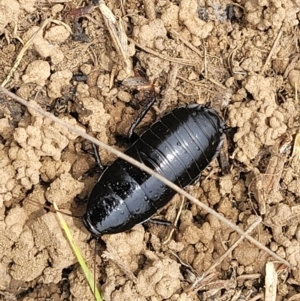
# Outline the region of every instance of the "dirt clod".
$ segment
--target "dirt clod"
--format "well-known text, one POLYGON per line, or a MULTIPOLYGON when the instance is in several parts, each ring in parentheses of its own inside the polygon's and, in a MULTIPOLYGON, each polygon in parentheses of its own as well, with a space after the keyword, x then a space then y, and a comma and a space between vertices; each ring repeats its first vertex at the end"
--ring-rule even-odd
MULTIPOLYGON (((299 210, 300 186, 299 154, 293 144, 299 125, 300 56, 298 51, 300 2, 296 0, 245 0, 233 1, 227 0, 105 1, 113 14, 103 15, 94 1, 82 2, 78 8, 75 1, 2 0, 0 7, 0 83, 13 92, 104 142, 123 150, 130 144, 122 138, 146 102, 149 91, 156 91, 157 101, 143 122, 150 123, 169 110, 190 103, 211 104, 227 122, 224 164, 229 167, 227 171, 215 160, 203 171, 199 180, 188 189, 190 193, 242 229, 248 229, 260 215, 263 221, 250 233, 254 238, 296 267, 290 271, 276 261, 278 287, 274 301, 297 300, 300 277, 299 253, 300 243, 299 210), (132 86, 123 84, 139 80, 150 85, 132 86), (84 80, 73 75, 84 75, 84 80), (119 39, 113 41, 112 34, 119 39)), ((60 125, 50 121, 31 109, 25 109, 1 92, 0 97, 0 300, 90 300, 94 299, 53 212, 45 208, 54 200, 62 210, 82 217, 85 209, 84 202, 100 174, 92 145, 60 125)), ((219 263, 218 261, 239 238, 238 234, 198 206, 185 201, 176 228, 158 225, 137 225, 129 231, 100 238, 94 253, 94 241, 88 243, 89 234, 80 220, 66 216, 68 224, 91 270, 95 268, 97 281, 105 300, 175 301, 244 300, 264 299, 265 266, 272 258, 245 239, 219 263)), ((174 222, 181 202, 176 198, 158 212, 159 218, 174 222)), ((114 156, 99 147, 101 162, 106 166, 115 160, 114 156)))

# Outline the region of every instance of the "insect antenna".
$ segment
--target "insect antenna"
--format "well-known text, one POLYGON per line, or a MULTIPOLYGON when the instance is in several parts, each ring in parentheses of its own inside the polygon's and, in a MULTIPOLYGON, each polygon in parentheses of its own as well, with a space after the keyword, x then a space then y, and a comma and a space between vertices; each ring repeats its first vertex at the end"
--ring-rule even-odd
POLYGON ((43 205, 40 203, 36 201, 32 200, 30 200, 30 204, 31 203, 39 207, 41 207, 41 206, 46 209, 47 209, 51 212, 55 213, 58 212, 64 215, 68 216, 82 220, 83 217, 82 216, 78 216, 65 212, 61 210, 57 210, 51 205, 43 205))

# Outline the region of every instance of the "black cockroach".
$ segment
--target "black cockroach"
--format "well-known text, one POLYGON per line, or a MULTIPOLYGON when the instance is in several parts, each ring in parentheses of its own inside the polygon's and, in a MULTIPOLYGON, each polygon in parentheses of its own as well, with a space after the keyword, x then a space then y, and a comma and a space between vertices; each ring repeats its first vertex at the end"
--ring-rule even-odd
MULTIPOLYGON (((220 118, 215 110, 206 106, 195 104, 177 108, 165 115, 141 135, 125 153, 147 166, 182 188, 194 183, 199 179, 201 173, 217 155, 223 142, 225 126, 224 121, 220 118)), ((90 194, 83 220, 86 227, 92 234, 97 235, 118 233, 130 229, 137 224, 144 222, 149 219, 161 208, 168 203, 175 194, 175 192, 156 178, 125 161, 119 158, 115 161, 104 171, 90 194)))

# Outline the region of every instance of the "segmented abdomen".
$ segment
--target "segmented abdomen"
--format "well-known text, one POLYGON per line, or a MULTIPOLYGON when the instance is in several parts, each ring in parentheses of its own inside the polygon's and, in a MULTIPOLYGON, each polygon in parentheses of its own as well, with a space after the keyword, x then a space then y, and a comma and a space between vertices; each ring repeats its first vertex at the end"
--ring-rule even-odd
MULTIPOLYGON (((182 188, 193 183, 199 178, 202 171, 213 159, 217 155, 223 140, 224 121, 217 115, 215 110, 199 105, 189 105, 185 107, 177 108, 164 116, 150 127, 125 153, 148 166, 182 188)), ((131 228, 135 225, 148 219, 158 210, 171 200, 175 192, 153 176, 151 176, 121 159, 117 159, 102 175, 92 192, 88 204, 85 223, 88 229, 94 234, 113 233, 121 232, 131 228)))

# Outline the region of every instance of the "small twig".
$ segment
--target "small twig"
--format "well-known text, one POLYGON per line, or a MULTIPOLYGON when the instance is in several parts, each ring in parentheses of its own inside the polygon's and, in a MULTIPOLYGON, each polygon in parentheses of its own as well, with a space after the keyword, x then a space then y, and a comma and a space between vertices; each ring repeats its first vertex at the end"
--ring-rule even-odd
POLYGON ((130 57, 128 51, 128 39, 121 19, 117 20, 117 19, 111 10, 107 7, 103 1, 100 1, 99 6, 99 8, 104 19, 104 21, 109 32, 113 43, 117 52, 119 55, 123 60, 125 70, 126 74, 130 74, 132 70, 132 65, 130 59, 130 57))
MULTIPOLYGON (((177 78, 181 79, 193 85, 200 86, 206 86, 206 84, 200 82, 196 82, 191 80, 189 80, 181 76, 177 76, 177 78)), ((227 90, 227 88, 225 86, 218 82, 213 79, 212 79, 208 77, 206 78, 205 75, 203 75, 204 77, 214 84, 219 87, 225 90, 227 90)))
POLYGON ((295 101, 297 105, 299 104, 298 101, 298 93, 297 80, 295 83, 295 101))
MULTIPOLYGON (((185 197, 182 197, 181 203, 178 211, 173 225, 175 226, 173 227, 176 227, 184 205, 185 199, 185 197)), ((163 240, 162 245, 164 245, 168 244, 171 239, 173 234, 175 230, 176 229, 172 228, 168 236, 163 240)))
POLYGON ((117 72, 117 67, 115 64, 112 68, 110 76, 109 87, 110 91, 111 90, 114 84, 115 77, 117 72))
POLYGON ((203 87, 207 86, 206 85, 206 84, 202 82, 198 81, 192 81, 183 77, 179 75, 178 74, 177 78, 186 82, 191 83, 189 84, 203 87))
POLYGON ((176 31, 174 29, 170 29, 169 32, 170 33, 172 34, 181 41, 189 48, 194 51, 198 56, 199 54, 199 57, 203 58, 203 56, 199 50, 189 42, 185 39, 176 31))
POLYGON ((215 80, 209 77, 206 77, 204 73, 204 77, 211 82, 224 90, 228 90, 227 87, 215 80))
POLYGON ((270 51, 265 63, 261 70, 261 74, 262 73, 264 72, 266 67, 270 60, 275 50, 275 48, 276 48, 280 38, 283 32, 283 26, 282 26, 279 31, 275 40, 270 51))
POLYGON ((148 20, 151 21, 156 19, 156 15, 155 6, 154 0, 143 0, 145 12, 145 14, 148 20))
POLYGON ((167 83, 164 95, 162 100, 161 100, 159 108, 161 112, 164 112, 168 106, 166 105, 170 103, 170 99, 173 94, 174 96, 173 91, 175 90, 176 84, 176 80, 180 66, 179 64, 172 64, 169 72, 167 78, 167 83))
POLYGON ((206 80, 208 78, 208 74, 207 61, 207 51, 205 45, 204 46, 204 76, 206 80))
POLYGON ((18 67, 25 53, 30 46, 33 42, 35 38, 38 34, 41 31, 50 23, 52 22, 53 23, 65 26, 70 32, 72 32, 71 28, 66 24, 63 22, 51 19, 46 19, 42 24, 41 26, 31 37, 25 44, 18 55, 13 66, 10 71, 6 78, 1 85, 1 87, 5 87, 6 85, 9 81, 15 71, 18 67))
POLYGON ((252 170, 255 176, 251 182, 249 186, 249 191, 251 191, 258 202, 259 206, 259 211, 262 216, 266 213, 266 204, 270 202, 270 198, 274 192, 278 190, 280 178, 282 173, 284 169, 284 165, 286 161, 287 157, 287 150, 291 150, 291 143, 292 139, 290 135, 286 133, 286 134, 276 140, 276 142, 271 151, 271 156, 270 158, 264 174, 262 174, 256 169, 252 170), (253 181, 255 185, 252 184, 253 181))
POLYGON ((169 32, 174 35, 180 40, 188 47, 195 52, 198 56, 202 58, 204 57, 204 78, 210 81, 214 84, 220 87, 225 90, 227 90, 227 88, 223 85, 220 83, 208 77, 207 58, 207 53, 205 45, 204 48, 204 56, 202 55, 200 51, 189 42, 181 36, 174 30, 172 28, 169 32))
POLYGON ((298 131, 294 139, 293 149, 291 157, 297 156, 300 160, 300 132, 298 131))
POLYGON ((245 12, 245 8, 241 5, 233 2, 232 2, 227 5, 232 5, 240 8, 243 12, 244 13, 245 12))
POLYGON ((196 272, 191 265, 188 264, 181 260, 181 259, 176 253, 171 250, 168 251, 171 253, 175 258, 176 256, 176 258, 180 263, 182 265, 186 267, 191 270, 191 272, 194 274, 192 275, 196 275, 196 272))
MULTIPOLYGON (((177 78, 189 83, 193 85, 205 87, 208 85, 206 84, 201 82, 193 81, 187 79, 181 76, 177 76, 177 78)), ((208 78, 207 79, 219 87, 225 90, 226 89, 227 91, 227 88, 218 82, 212 79, 208 78)), ((206 90, 212 93, 217 93, 214 91, 210 90, 206 88, 206 90)))
POLYGON ((176 63, 183 64, 181 65, 195 66, 195 61, 181 58, 175 58, 163 55, 145 46, 143 46, 137 43, 137 42, 130 38, 128 38, 128 40, 135 44, 138 47, 148 53, 158 57, 164 60, 165 60, 176 63))
MULTIPOLYGON (((221 257, 219 257, 217 261, 210 266, 201 276, 197 277, 195 281, 187 291, 190 291, 194 289, 200 281, 204 278, 209 274, 232 252, 245 237, 243 234, 221 257)), ((252 232, 257 225, 261 223, 262 219, 261 217, 258 217, 255 222, 251 225, 245 233, 249 234, 250 233, 252 232)))
POLYGON ((123 17, 126 15, 125 5, 126 1, 127 0, 121 0, 120 3, 122 13, 123 17))
POLYGON ((17 22, 15 25, 14 23, 13 35, 24 47, 24 43, 23 40, 19 37, 17 33, 18 29, 17 22))
POLYGON ((278 275, 275 269, 274 262, 268 262, 266 265, 265 287, 265 301, 274 301, 276 300, 278 279, 278 275))
POLYGON ((239 276, 236 277, 236 280, 239 281, 244 281, 249 279, 254 280, 254 279, 258 279, 262 276, 261 275, 260 273, 255 273, 257 274, 243 274, 239 276))
POLYGON ((91 59, 92 60, 95 67, 99 66, 98 65, 98 59, 96 54, 93 48, 92 47, 88 47, 87 50, 88 54, 90 55, 91 59))

